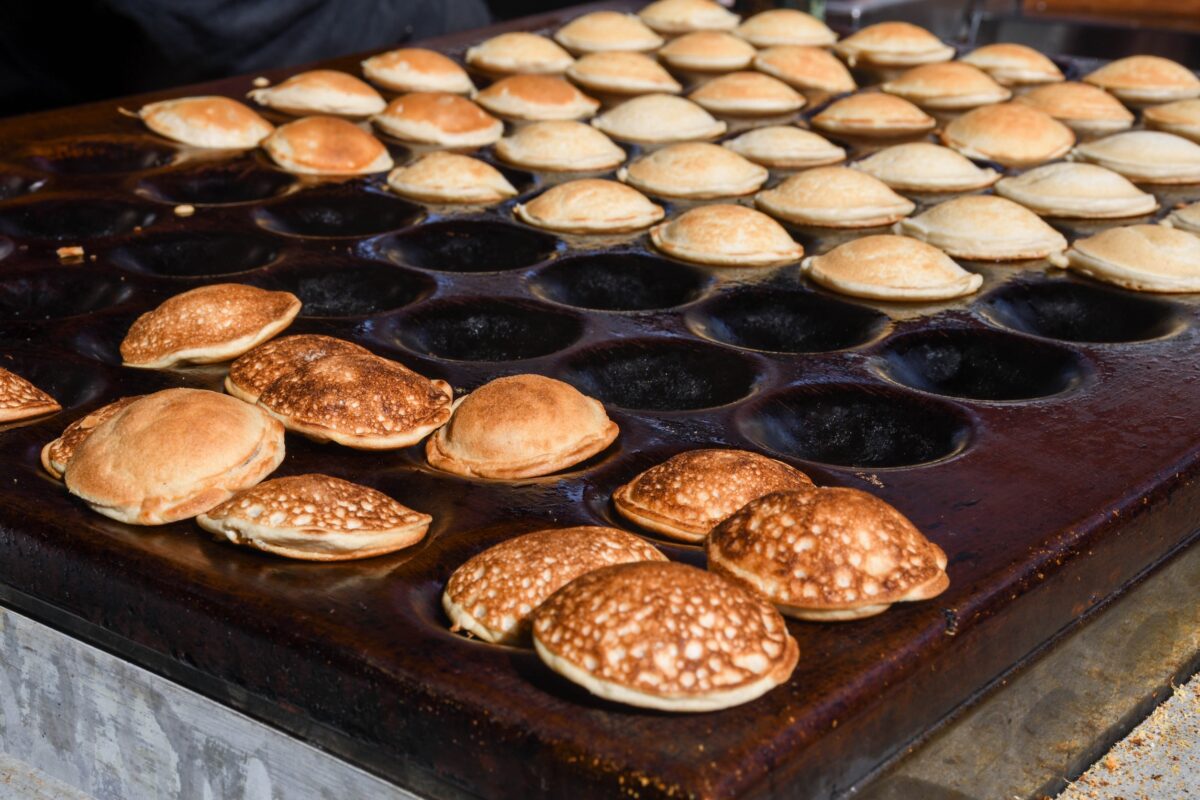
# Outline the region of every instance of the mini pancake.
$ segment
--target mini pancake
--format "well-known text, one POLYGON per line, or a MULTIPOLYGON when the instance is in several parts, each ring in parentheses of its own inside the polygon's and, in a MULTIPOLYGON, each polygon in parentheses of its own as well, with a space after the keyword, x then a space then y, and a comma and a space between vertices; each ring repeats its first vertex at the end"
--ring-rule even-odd
POLYGON ((1088 238, 1076 241, 1067 254, 1070 269, 1097 280, 1135 291, 1165 293, 1200 293, 1200 236, 1163 225, 1134 225, 1108 229, 1088 238))
POLYGON ((755 69, 784 81, 795 88, 835 94, 853 91, 858 87, 849 71, 837 58, 824 49, 806 46, 784 45, 769 48, 758 53, 753 62, 755 69))
POLYGON ((803 489, 814 485, 806 474, 784 463, 750 451, 727 449, 703 449, 683 452, 643 472, 616 490, 613 495, 613 504, 621 516, 646 529, 686 542, 702 542, 712 528, 750 501, 772 492, 803 489))
POLYGON ((840 166, 825 166, 804 171, 790 177, 775 187, 758 193, 755 197, 755 206, 777 218, 803 225, 839 228, 862 228, 888 225, 910 214, 916 208, 914 203, 896 193, 883 182, 864 172, 840 166))
POLYGON ((640 20, 637 16, 613 11, 597 11, 577 17, 559 29, 554 36, 555 40, 572 52, 579 54, 616 51, 630 52, 655 50, 663 44, 663 39, 640 20))
POLYGON ((904 67, 951 60, 956 52, 953 47, 946 45, 926 29, 906 22, 890 21, 870 25, 841 40, 834 45, 834 49, 851 67, 861 64, 888 67, 904 67))
POLYGON ((392 159, 384 145, 373 136, 352 123, 336 117, 318 116, 304 118, 282 125, 263 141, 262 145, 274 162, 289 172, 303 174, 334 175, 361 175, 390 170, 394 165, 392 159))
POLYGON ((892 80, 884 83, 881 88, 885 92, 899 96, 923 108, 939 110, 960 110, 1008 100, 1013 93, 978 68, 961 62, 941 62, 914 67, 892 80))
POLYGON ((972 195, 956 198, 939 204, 914 217, 900 221, 897 226, 899 232, 928 243, 955 257, 979 260, 1000 261, 1048 258, 1057 263, 1068 245, 1065 238, 1031 211, 1010 200, 990 195, 972 195))
POLYGON ((166 100, 144 105, 137 114, 150 130, 168 138, 191 146, 207 148, 248 149, 255 147, 274 130, 274 126, 250 108, 230 98, 219 96, 200 96, 166 100))
POLYGON ((682 85, 652 57, 643 53, 627 52, 603 52, 585 55, 575 62, 565 73, 571 80, 588 90, 618 95, 632 95, 648 93, 662 93, 675 94, 682 90, 682 85))
POLYGON ((198 516, 197 524, 220 540, 295 559, 313 561, 344 561, 374 557, 412 546, 424 537, 432 519, 429 515, 414 511, 375 489, 322 474, 306 474, 272 479, 251 488, 198 516))
POLYGON ((304 364, 274 381, 259 396, 258 405, 290 430, 322 443, 330 441, 355 449, 368 450, 398 449, 415 444, 449 420, 453 391, 447 382, 427 379, 396 362, 368 354, 348 353, 327 356, 304 364))
POLYGON ((250 404, 256 403, 263 392, 277 380, 306 364, 332 355, 353 354, 371 354, 368 350, 354 343, 329 336, 313 334, 299 334, 271 340, 256 347, 233 362, 224 382, 224 388, 231 395, 250 404))
POLYGON ((1036 50, 1025 45, 1010 43, 998 43, 980 47, 965 55, 960 60, 981 69, 1003 85, 1010 86, 1043 84, 1064 80, 1064 75, 1053 61, 1036 50))
POLYGON ((755 116, 788 114, 803 108, 806 98, 782 81, 759 72, 743 71, 720 76, 705 83, 688 95, 691 100, 710 112, 735 116, 755 116))
POLYGON ((799 657, 799 649, 778 612, 756 595, 729 580, 691 566, 672 562, 644 562, 607 567, 587 573, 563 587, 540 606, 533 616, 533 645, 546 666, 600 698, 634 706, 676 712, 702 712, 731 707, 754 700, 789 679, 799 657))
POLYGON ((1196 202, 1175 210, 1164 220, 1162 224, 1193 233, 1200 233, 1200 202, 1196 202))
POLYGON ((803 272, 816 283, 828 289, 846 295, 889 302, 912 302, 950 299, 973 294, 982 285, 982 276, 964 270, 942 251, 926 243, 903 236, 877 235, 856 239, 841 245, 822 255, 806 258, 802 265, 803 272))
POLYGON ((1030 167, 1056 159, 1066 154, 1075 142, 1075 136, 1071 129, 1044 112, 1022 103, 1011 102, 981 107, 967 112, 946 125, 941 134, 942 142, 970 158, 993 160, 1007 167, 1030 167))
POLYGON ((301 300, 289 292, 264 290, 253 286, 229 283, 202 286, 171 297, 152 311, 144 313, 135 320, 119 347, 124 366, 152 369, 161 369, 185 363, 200 364, 215 363, 236 358, 284 330, 301 310, 301 300))
POLYGON ((1144 109, 1143 120, 1147 127, 1184 137, 1200 143, 1200 99, 1189 99, 1144 109))
POLYGON ((598 129, 578 121, 544 121, 522 126, 496 144, 495 154, 506 162, 529 169, 552 171, 571 171, 584 172, 610 169, 622 163, 627 153, 598 129))
POLYGON ((723 146, 754 162, 764 166, 785 169, 797 169, 842 162, 846 156, 846 151, 815 133, 792 126, 770 126, 751 130, 733 139, 722 142, 723 146))
POLYGON ((1086 75, 1083 80, 1110 92, 1123 101, 1136 104, 1153 104, 1200 97, 1200 80, 1193 72, 1177 62, 1154 55, 1136 55, 1113 61, 1086 75))
POLYGON ((750 585, 788 616, 810 621, 825 622, 860 619, 882 613, 895 603, 927 600, 944 592, 949 585, 946 554, 891 505, 865 492, 848 488, 816 488, 805 491, 777 493, 754 500, 713 530, 707 543, 709 570, 750 585))
POLYGON ((584 234, 618 233, 643 229, 662 219, 665 211, 635 189, 612 180, 592 179, 582 179, 556 185, 524 204, 517 204, 513 210, 514 215, 523 222, 541 228, 558 232, 584 234))
POLYGON ((527 120, 548 120, 579 119, 592 116, 599 107, 599 102, 585 95, 574 86, 561 77, 548 75, 513 75, 497 81, 479 93, 476 98, 478 103, 492 113, 512 119, 527 120))
POLYGON ((793 263, 803 256, 803 247, 792 239, 785 229, 767 215, 742 205, 714 204, 696 207, 669 221, 651 228, 651 240, 655 247, 669 256, 685 261, 716 266, 741 267, 765 267, 793 263))
POLYGON ((350 74, 334 70, 313 70, 294 75, 276 86, 252 90, 247 96, 260 105, 295 115, 322 114, 356 117, 364 117, 381 112, 386 104, 378 92, 368 84, 350 74))
POLYGON ((611 527, 582 526, 536 531, 507 540, 476 555, 460 566, 451 576, 442 595, 442 606, 451 622, 451 631, 463 631, 487 642, 511 645, 529 645, 532 614, 553 593, 580 576, 597 569, 618 564, 646 561, 666 561, 666 557, 653 546, 633 534, 611 527))
POLYGON ((641 20, 652 29, 660 33, 673 35, 702 30, 733 30, 738 24, 741 18, 712 0, 658 0, 642 8, 638 15, 641 20))
POLYGON ((518 192, 501 172, 487 163, 465 155, 443 151, 435 151, 422 156, 412 163, 392 170, 387 177, 388 186, 399 195, 422 202, 464 204, 491 204, 516 196, 518 192))
POLYGON ((22 377, 0 367, 0 423, 8 423, 47 415, 61 410, 61 405, 52 397, 22 377))
POLYGON ((936 120, 908 101, 895 96, 876 92, 855 94, 832 103, 811 119, 814 126, 831 133, 867 137, 892 137, 918 134, 934 129, 936 120))
POLYGON ((1164 132, 1139 130, 1120 133, 1098 140, 1078 145, 1072 153, 1074 159, 1092 162, 1118 173, 1135 182, 1157 184, 1200 183, 1200 145, 1178 136, 1164 132))
POLYGON ((401 93, 428 92, 440 92, 469 95, 476 89, 464 69, 451 59, 436 51, 420 48, 403 48, 382 53, 362 61, 363 73, 368 80, 390 91, 401 93))
POLYGON ((717 120, 697 104, 683 98, 662 94, 649 94, 630 99, 610 110, 593 118, 592 125, 617 140, 639 143, 663 143, 679 141, 713 139, 726 131, 726 123, 717 120))
POLYGON ((996 186, 997 194, 1017 202, 1043 216, 1097 219, 1128 217, 1152 213, 1159 207, 1155 196, 1142 191, 1125 178, 1114 172, 1092 164, 1061 162, 1039 167, 1019 175, 1002 179, 996 186))
POLYGON ((451 421, 426 442, 426 453, 429 464, 437 469, 469 477, 513 480, 552 474, 584 461, 608 447, 618 436, 618 426, 608 418, 602 404, 563 382, 538 375, 525 374, 495 379, 455 402, 451 421))
POLYGON ((236 493, 252 487, 277 468, 284 458, 284 429, 258 408, 217 392, 178 388, 158 392, 132 401, 92 429, 65 464, 64 479, 69 492, 85 501, 95 512, 128 524, 159 525, 189 518, 218 505, 236 493))
POLYGON ((730 33, 722 31, 695 31, 671 40, 658 51, 659 58, 676 69, 704 72, 722 72, 744 69, 750 66, 756 54, 755 48, 744 40, 730 33))
POLYGON ((934 192, 961 192, 984 188, 996 182, 1001 175, 995 170, 978 166, 952 149, 927 142, 916 142, 896 145, 876 152, 850 166, 873 176, 897 191, 934 192))
POLYGON ((651 152, 619 170, 616 177, 646 193, 659 196, 704 199, 742 195, 757 191, 768 178, 768 171, 763 167, 747 160, 731 150, 712 143, 686 142, 670 145, 651 152))
POLYGON ((134 401, 141 399, 142 395, 121 398, 97 409, 76 420, 66 427, 60 436, 46 444, 40 452, 40 461, 46 472, 56 479, 60 479, 79 445, 88 437, 97 426, 111 418, 134 401))
POLYGON ((781 8, 764 11, 754 15, 743 21, 735 30, 736 34, 758 48, 765 48, 784 45, 817 46, 821 47, 831 45, 837 40, 837 35, 822 21, 811 15, 795 9, 781 8))
POLYGON ((470 148, 485 146, 496 142, 504 133, 503 123, 466 98, 451 94, 418 92, 405 95, 392 101, 382 113, 371 118, 372 123, 384 132, 402 140, 445 147, 470 148))
POLYGON ((1048 114, 1069 127, 1078 134, 1091 136, 1108 134, 1131 127, 1135 117, 1121 102, 1105 91, 1089 84, 1074 82, 1057 82, 1035 88, 1017 98, 1017 102, 1031 106, 1048 114))
POLYGON ((488 73, 497 74, 561 74, 570 66, 573 60, 570 54, 551 39, 537 34, 525 32, 509 32, 492 37, 466 51, 465 58, 468 64, 488 73))

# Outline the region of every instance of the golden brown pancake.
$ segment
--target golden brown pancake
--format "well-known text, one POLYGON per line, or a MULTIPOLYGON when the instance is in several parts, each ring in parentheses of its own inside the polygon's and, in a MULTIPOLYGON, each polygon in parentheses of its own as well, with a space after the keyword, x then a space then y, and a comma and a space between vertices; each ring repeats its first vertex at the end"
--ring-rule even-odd
POLYGON ((892 190, 884 183, 865 172, 841 166, 826 166, 803 171, 788 178, 773 188, 758 193, 755 197, 756 206, 776 218, 803 225, 843 228, 861 228, 888 225, 913 212, 915 204, 892 190))
POLYGON ((523 120, 571 120, 591 117, 599 107, 599 102, 583 93, 561 77, 549 75, 515 75, 501 79, 477 94, 477 102, 490 112, 510 119, 523 120))
POLYGON ((651 152, 618 171, 618 178, 642 191, 658 196, 704 199, 742 195, 756 191, 767 179, 768 173, 766 169, 738 155, 730 149, 715 144, 702 142, 685 142, 667 146, 651 152))
POLYGON ((385 52, 362 61, 363 72, 368 80, 391 91, 401 93, 426 92, 443 92, 457 94, 471 94, 475 88, 465 70, 451 59, 435 51, 421 48, 404 48, 385 52))
POLYGON ((415 444, 449 419, 452 390, 444 381, 427 379, 398 363, 375 356, 352 353, 328 356, 305 364, 279 378, 262 392, 257 403, 287 428, 318 442, 333 442, 356 449, 369 450, 397 449, 415 444))
POLYGON ((152 131, 173 140, 196 147, 211 148, 248 149, 255 147, 274 130, 274 126, 250 108, 230 98, 219 96, 199 96, 166 100, 148 104, 139 110, 138 115, 152 131))
POLYGON ((657 0, 642 8, 638 14, 639 18, 652 29, 661 33, 674 35, 703 30, 731 30, 738 25, 741 18, 712 0, 657 0))
POLYGON ((178 388, 158 392, 133 401, 92 429, 65 465, 64 479, 67 489, 100 514, 129 524, 158 525, 192 517, 223 502, 234 494, 255 485, 273 471, 284 459, 284 432, 282 426, 255 407, 218 392, 178 388))
POLYGON ((426 454, 430 465, 438 469, 469 477, 513 480, 550 474, 584 461, 608 447, 618 436, 618 426, 608 418, 602 404, 560 381, 537 375, 518 375, 495 379, 455 402, 451 421, 427 441, 426 454))
POLYGON ((812 124, 821 130, 836 134, 866 137, 893 137, 917 134, 931 130, 936 126, 936 120, 911 103, 899 97, 882 93, 871 92, 853 95, 834 102, 812 118, 812 124))
POLYGON ((652 51, 663 45, 663 39, 634 15, 605 10, 585 14, 572 20, 558 30, 554 36, 555 40, 572 52, 579 54, 620 51, 625 52, 652 51))
POLYGON ((982 284, 982 276, 965 271, 945 253, 933 246, 909 237, 893 235, 877 235, 858 238, 842 244, 821 255, 806 258, 802 265, 804 273, 816 283, 828 289, 845 295, 889 302, 924 302, 956 298, 977 292, 982 284))
POLYGON ((376 90, 366 83, 350 74, 334 70, 312 70, 295 75, 275 86, 252 90, 247 96, 258 104, 293 115, 326 114, 354 117, 364 117, 381 112, 387 104, 376 90))
POLYGON ((509 539, 474 556, 459 567, 451 576, 442 595, 442 605, 452 624, 451 631, 462 631, 488 642, 513 645, 528 645, 533 612, 558 589, 580 576, 596 569, 617 564, 644 561, 665 561, 666 557, 653 546, 633 534, 612 527, 582 526, 541 530, 509 539))
POLYGON ((500 171, 483 161, 465 155, 444 151, 434 151, 421 156, 411 163, 392 170, 387 179, 389 188, 401 196, 422 202, 460 204, 491 204, 516 196, 518 192, 500 171))
POLYGON ((786 464, 750 451, 727 449, 703 449, 683 452, 641 473, 613 493, 615 509, 625 518, 646 529, 686 542, 702 542, 712 528, 751 500, 772 492, 799 489, 812 486, 812 481, 802 472, 786 464))
POLYGON ((665 211, 635 189, 615 181, 596 179, 582 179, 555 185, 527 203, 515 205, 513 212, 522 221, 540 228, 566 233, 591 234, 627 232, 645 228, 663 218, 665 211))
POLYGON ((224 388, 231 395, 251 404, 256 403, 260 395, 275 381, 307 363, 332 355, 345 354, 370 354, 368 350, 354 343, 333 337, 314 334, 301 334, 277 338, 259 345, 234 361, 224 382, 224 388))
POLYGON ((500 34, 468 49, 465 56, 467 63, 483 71, 493 74, 560 74, 568 68, 573 60, 569 53, 549 38, 529 32, 511 32, 500 34))
POLYGON ((300 311, 301 300, 289 292, 269 291, 242 284, 215 284, 196 288, 171 297, 153 310, 138 317, 121 343, 120 352, 125 366, 156 369, 189 363, 200 364, 215 363, 236 358, 285 329, 300 311))
POLYGON ((0 367, 0 423, 7 423, 41 416, 62 410, 60 404, 52 397, 22 377, 0 367))
POLYGON ((386 133, 402 140, 445 147, 468 148, 485 146, 498 140, 503 134, 503 123, 466 98, 451 94, 418 92, 405 95, 392 101, 382 113, 371 118, 373 124, 386 133))
POLYGON ((651 229, 651 240, 655 247, 670 256, 681 260, 716 266, 739 267, 779 266, 797 261, 803 254, 803 247, 794 241, 785 229, 767 215, 742 205, 712 204, 697 207, 651 229))
POLYGON ((1089 277, 1135 291, 1167 293, 1192 293, 1200 291, 1200 236, 1162 225, 1132 225, 1108 229, 1088 238, 1076 241, 1067 255, 1071 269, 1089 277))
POLYGON ((393 166, 392 158, 381 141, 354 124, 336 117, 315 116, 300 119, 281 126, 263 141, 262 146, 275 162, 287 171, 302 174, 335 175, 360 175, 386 171, 393 166))
POLYGON ((1067 153, 1076 140, 1072 130, 1044 112, 1026 104, 1010 102, 976 108, 951 121, 942 132, 941 137, 944 143, 970 158, 992 160, 1009 167, 1030 167, 1059 158, 1067 153))
POLYGON ((889 67, 905 67, 951 60, 955 53, 954 48, 944 44, 931 33, 925 29, 907 22, 889 21, 870 25, 841 40, 834 45, 835 51, 845 59, 851 67, 860 64, 889 67))
POLYGON ((375 557, 414 545, 424 537, 432 518, 428 515, 410 509, 383 493, 365 486, 322 474, 306 474, 268 480, 241 493, 197 517, 198 524, 218 539, 294 559, 314 561, 342 561, 375 557))
POLYGON ((849 71, 837 58, 824 49, 806 46, 784 45, 769 48, 760 52, 755 56, 753 64, 756 69, 781 80, 796 88, 834 94, 853 91, 858 87, 849 71))
POLYGON ((754 700, 789 678, 799 658, 799 649, 778 612, 752 592, 717 575, 681 563, 649 561, 601 568, 583 575, 556 592, 533 613, 533 647, 546 666, 601 698, 634 706, 677 712, 701 712, 726 708, 754 700))
POLYGON ((962 57, 963 62, 978 67, 992 76, 997 82, 1008 86, 1031 85, 1049 83, 1063 80, 1064 76, 1056 64, 1046 56, 1027 46, 1013 43, 997 43, 978 48, 962 57))
POLYGON ((838 621, 858 619, 882 613, 894 603, 924 600, 940 595, 949 585, 946 554, 921 534, 909 520, 889 504, 865 492, 847 488, 816 488, 771 494, 752 501, 715 528, 707 540, 709 570, 748 584, 777 606, 786 615, 810 621, 838 621))

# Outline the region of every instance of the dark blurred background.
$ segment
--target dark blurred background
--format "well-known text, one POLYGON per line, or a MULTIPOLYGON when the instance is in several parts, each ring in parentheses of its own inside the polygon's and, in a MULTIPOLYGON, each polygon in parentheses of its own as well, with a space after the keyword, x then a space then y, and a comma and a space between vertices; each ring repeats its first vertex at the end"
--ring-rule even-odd
MULTIPOLYGON (((575 4, 570 0, 67 0, 8 0, 0 20, 0 117, 311 62, 343 55, 398 46, 422 39, 575 4)), ((1111 58, 1139 52, 1160 54, 1200 68, 1200 0, 736 0, 736 9, 746 15, 774 6, 791 6, 824 14, 831 25, 844 32, 885 19, 904 19, 926 26, 942 38, 967 46, 995 41, 1021 41, 1048 53, 1111 58)))
POLYGON ((4 3, 0 23, 0 115, 10 115, 280 67, 303 64, 335 56, 382 48, 569 5, 568 0, 70 0, 14 0, 4 3))

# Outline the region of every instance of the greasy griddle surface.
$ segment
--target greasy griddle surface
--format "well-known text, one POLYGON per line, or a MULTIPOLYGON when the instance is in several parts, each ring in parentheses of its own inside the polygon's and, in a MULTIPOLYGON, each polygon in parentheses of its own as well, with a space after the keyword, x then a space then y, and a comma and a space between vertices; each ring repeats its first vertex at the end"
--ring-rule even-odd
MULTIPOLYGON (((425 209, 386 195, 379 177, 334 183, 293 180, 255 154, 230 158, 170 145, 116 111, 141 99, 0 121, 0 254, 0 364, 32 379, 65 405, 62 414, 0 431, 0 579, 14 590, 109 631, 130 656, 151 652, 204 677, 202 688, 353 757, 377 772, 435 794, 502 796, 822 796, 844 788, 1186 540, 1195 525, 1199 354, 1193 298, 1149 298, 1102 288, 1039 264, 972 266, 987 276, 983 293, 950 306, 884 306, 845 301, 803 283, 796 269, 710 271, 663 261, 626 263, 630 284, 611 277, 612 253, 649 254, 645 235, 611 241, 552 237, 508 225, 512 202, 486 212, 425 209), (121 369, 117 347, 132 318, 176 292, 224 279, 298 291, 307 307, 290 331, 344 336, 465 392, 496 376, 532 371, 565 378, 604 399, 623 432, 614 447, 566 474, 511 483, 462 480, 427 468, 420 448, 367 454, 290 437, 282 474, 323 471, 370 485, 435 518, 426 542, 399 554, 346 565, 297 563, 213 542, 190 521, 154 529, 124 526, 91 513, 40 471, 37 451, 72 419, 120 396, 180 385, 220 389, 221 366, 157 372, 121 369), (951 587, 935 601, 898 606, 878 618, 837 625, 790 623, 802 655, 791 681, 752 703, 717 713, 674 716, 603 703, 554 675, 530 651, 484 644, 449 633, 438 601, 444 581, 465 558, 515 533, 552 525, 617 524, 608 498, 617 485, 676 451, 710 445, 749 447, 783 457, 824 483, 864 488, 893 503, 948 552, 951 587), (560 302, 626 304, 679 304, 659 311, 594 311, 560 302), (54 253, 60 245, 84 245, 85 262, 61 265, 54 253), (177 218, 173 205, 190 200, 196 215, 177 218), (821 352, 768 352, 789 346, 821 352)), ((555 179, 509 170, 525 200, 555 179)), ((811 254, 848 238, 796 231, 811 254)), ((702 565, 701 548, 658 542, 671 557, 702 565)), ((240 97, 251 85, 249 76, 203 88, 240 97)), ((1200 197, 1195 186, 1163 194, 1170 201, 1200 197)), ((1092 227, 1062 225, 1072 238, 1092 227)), ((455 54, 469 38, 448 41, 455 54)))

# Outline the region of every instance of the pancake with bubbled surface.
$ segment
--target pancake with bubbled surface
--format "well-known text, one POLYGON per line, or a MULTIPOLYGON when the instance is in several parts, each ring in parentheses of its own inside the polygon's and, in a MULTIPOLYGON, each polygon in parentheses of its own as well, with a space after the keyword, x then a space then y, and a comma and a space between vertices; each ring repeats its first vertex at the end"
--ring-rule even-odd
POLYGON ((802 472, 784 463, 750 451, 729 449, 703 449, 683 452, 641 473, 614 491, 613 504, 622 516, 649 530, 683 541, 702 542, 712 528, 751 500, 769 493, 812 486, 812 481, 802 472))
POLYGON ((515 537, 487 549, 462 564, 451 576, 442 595, 442 605, 451 622, 451 630, 465 632, 488 642, 503 644, 528 644, 531 615, 550 595, 574 579, 593 570, 616 564, 643 561, 666 561, 665 555, 634 534, 610 527, 582 526, 541 530, 515 537))
POLYGON ((895 603, 925 600, 941 594, 949 585, 946 555, 893 506, 865 492, 847 488, 816 488, 802 491, 774 493, 752 501, 712 530, 706 548, 710 570, 750 585, 789 616, 810 621, 828 622, 860 619, 882 613, 895 603))
POLYGON ((241 493, 197 517, 197 523, 217 539, 294 559, 314 561, 344 561, 374 557, 412 546, 424 537, 432 518, 428 515, 408 508, 387 495, 369 487, 321 474, 306 474, 268 480, 241 493))
POLYGON ((778 612, 758 596, 721 576, 676 562, 648 561, 607 567, 587 573, 561 588, 538 608, 533 618, 533 642, 540 659, 551 669, 595 695, 619 703, 674 712, 702 712, 726 708, 754 700, 789 679, 799 658, 799 648, 778 612))

